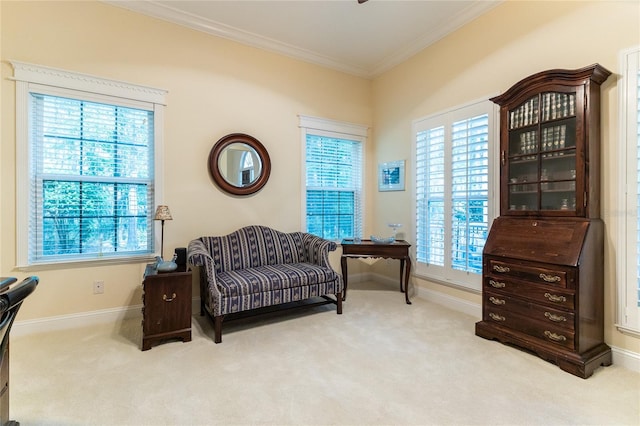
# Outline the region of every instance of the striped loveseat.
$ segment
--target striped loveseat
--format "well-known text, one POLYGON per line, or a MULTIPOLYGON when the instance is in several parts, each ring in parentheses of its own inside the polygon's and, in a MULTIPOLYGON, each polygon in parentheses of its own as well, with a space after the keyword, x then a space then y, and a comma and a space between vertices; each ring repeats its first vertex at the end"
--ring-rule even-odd
POLYGON ((199 268, 200 281, 201 315, 206 312, 213 318, 216 344, 221 342, 223 320, 226 315, 276 305, 318 297, 337 304, 337 314, 342 314, 342 300, 343 284, 342 277, 329 265, 328 252, 336 249, 336 243, 302 232, 285 233, 263 226, 247 226, 228 235, 201 237, 190 242, 188 249, 188 262, 191 268, 199 268))

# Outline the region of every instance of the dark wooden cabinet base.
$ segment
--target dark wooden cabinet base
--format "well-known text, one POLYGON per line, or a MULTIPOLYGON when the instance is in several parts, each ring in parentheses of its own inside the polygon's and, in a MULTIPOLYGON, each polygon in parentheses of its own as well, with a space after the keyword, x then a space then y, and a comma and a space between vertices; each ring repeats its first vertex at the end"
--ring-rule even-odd
POLYGON ((155 334, 151 336, 147 336, 143 337, 142 348, 143 351, 151 349, 151 347, 157 344, 170 339, 182 340, 183 342, 187 342, 191 341, 192 337, 191 329, 189 327, 188 329, 172 331, 161 333, 155 334))
POLYGON ((516 346, 517 348, 524 349, 546 360, 555 364, 561 369, 574 375, 585 379, 591 376, 595 370, 601 366, 608 366, 612 364, 612 359, 611 350, 609 346, 603 343, 581 354, 552 345, 542 341, 537 342, 532 340, 530 335, 484 321, 476 323, 475 334, 486 339, 496 340, 502 343, 516 346))
POLYGON ((187 342, 191 341, 191 322, 192 276, 191 272, 180 271, 165 273, 158 273, 150 264, 146 269, 143 284, 143 319, 142 326, 143 330, 142 351, 148 350, 155 344, 171 339, 177 339, 187 342))
POLYGON ((476 324, 476 335, 520 347, 558 365, 561 369, 583 378, 591 376, 597 367, 611 365, 611 349, 604 343, 603 286, 603 222, 598 219, 531 219, 500 217, 494 221, 483 253, 483 320, 476 324))

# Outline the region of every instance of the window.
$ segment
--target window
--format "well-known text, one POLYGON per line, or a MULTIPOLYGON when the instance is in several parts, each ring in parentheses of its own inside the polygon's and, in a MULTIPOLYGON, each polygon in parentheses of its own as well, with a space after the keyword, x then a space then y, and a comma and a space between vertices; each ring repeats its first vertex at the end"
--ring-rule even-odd
POLYGON ((415 121, 413 126, 415 141, 415 189, 416 273, 429 278, 479 290, 482 267, 482 252, 494 211, 492 191, 492 151, 490 141, 494 140, 493 107, 489 101, 484 101, 415 121))
POLYGON ((242 156, 241 162, 242 166, 241 175, 239 180, 244 187, 248 185, 255 180, 255 171, 252 152, 245 151, 242 156))
POLYGON ((136 87, 117 82, 107 82, 118 91, 132 92, 127 97, 108 95, 112 90, 105 85, 106 81, 86 76, 13 62, 17 84, 18 202, 18 266, 66 262, 150 256, 154 251, 154 236, 153 215, 156 203, 155 160, 161 107, 153 102, 132 100, 131 95, 137 93, 136 87))
POLYGON ((619 179, 621 191, 620 200, 621 222, 619 228, 619 250, 617 258, 618 302, 617 322, 621 330, 640 336, 640 217, 638 213, 640 205, 640 48, 635 48, 621 53, 621 65, 622 80, 620 86, 620 100, 621 134, 619 179))
POLYGON ((362 236, 363 222, 362 212, 363 200, 362 181, 363 159, 363 149, 367 128, 361 126, 308 117, 300 117, 300 125, 303 134, 305 191, 304 198, 304 228, 308 232, 330 240, 337 240, 362 236))

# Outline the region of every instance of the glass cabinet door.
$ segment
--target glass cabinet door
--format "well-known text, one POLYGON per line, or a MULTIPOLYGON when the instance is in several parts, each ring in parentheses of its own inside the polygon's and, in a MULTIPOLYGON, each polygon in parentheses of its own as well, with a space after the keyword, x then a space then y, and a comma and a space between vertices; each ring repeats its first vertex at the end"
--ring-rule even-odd
POLYGON ((539 93, 508 112, 508 140, 506 164, 507 170, 507 205, 508 213, 546 211, 555 212, 559 215, 575 215, 576 211, 577 147, 576 91, 568 93, 548 91, 539 93))

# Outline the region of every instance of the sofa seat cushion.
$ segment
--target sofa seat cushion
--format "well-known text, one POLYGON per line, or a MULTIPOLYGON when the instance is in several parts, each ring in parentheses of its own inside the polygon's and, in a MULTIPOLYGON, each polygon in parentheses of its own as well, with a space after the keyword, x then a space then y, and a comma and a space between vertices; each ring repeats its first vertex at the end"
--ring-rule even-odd
POLYGON ((267 265, 258 267, 222 272, 216 275, 216 281, 221 293, 226 297, 234 297, 245 295, 312 285, 334 281, 338 276, 334 269, 307 263, 294 263, 290 264, 267 265))

